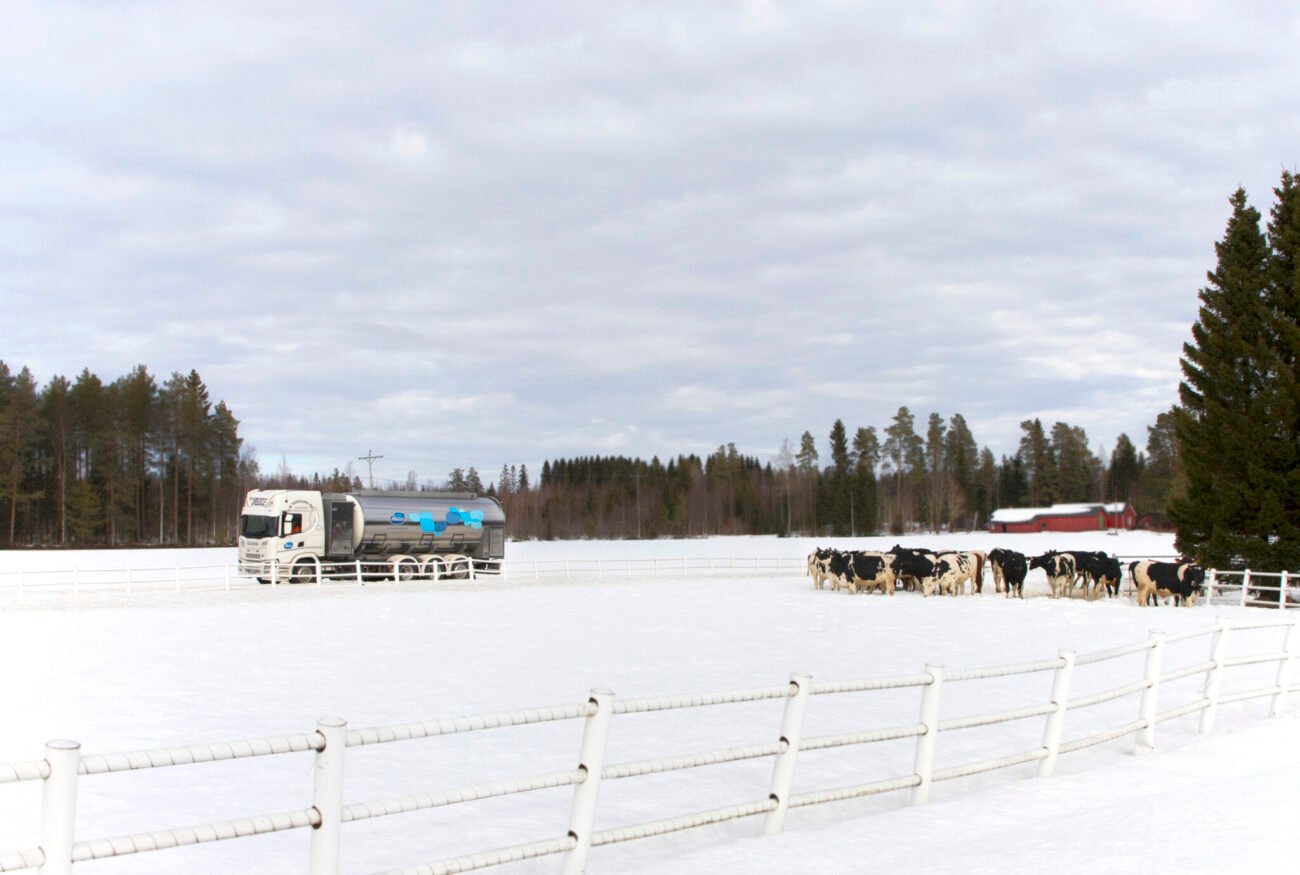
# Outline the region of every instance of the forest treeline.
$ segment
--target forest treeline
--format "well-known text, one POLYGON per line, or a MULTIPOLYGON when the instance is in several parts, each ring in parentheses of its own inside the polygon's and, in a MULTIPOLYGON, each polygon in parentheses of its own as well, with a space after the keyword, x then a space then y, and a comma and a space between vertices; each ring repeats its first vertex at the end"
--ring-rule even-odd
POLYGON ((142 365, 109 383, 84 368, 74 381, 58 375, 40 388, 27 366, 15 373, 0 360, 0 543, 9 545, 233 544, 244 492, 259 481, 256 460, 242 451, 237 419, 222 400, 213 405, 207 387, 197 372, 173 373, 161 383, 142 365))
MULTIPOLYGON (((665 462, 615 456, 546 460, 534 482, 525 465, 502 467, 499 478, 487 481, 473 468, 453 470, 444 483, 418 482, 414 473, 387 488, 449 488, 499 496, 506 508, 509 534, 517 538, 620 538, 730 534, 854 534, 984 526, 994 508, 1077 501, 1126 500, 1143 512, 1162 514, 1180 472, 1169 413, 1149 429, 1144 453, 1122 434, 1107 460, 1092 453, 1083 428, 1059 422, 1047 427, 1038 419, 1022 422, 1019 452, 996 459, 987 447, 980 448, 963 415, 930 415, 921 432, 909 408, 900 408, 887 428, 859 427, 852 433, 837 419, 820 449, 810 431, 766 461, 742 454, 730 443, 707 456, 680 455, 665 462)), ((0 530, 6 545, 233 544, 244 494, 252 488, 299 488, 344 492, 363 488, 352 469, 297 477, 285 465, 266 473, 238 433, 239 421, 223 401, 214 402, 196 370, 159 380, 143 365, 108 383, 85 368, 73 381, 58 375, 40 388, 26 366, 16 373, 0 360, 0 530)))
POLYGON ((883 432, 867 425, 850 433, 840 419, 833 424, 820 450, 812 433, 804 432, 796 449, 788 440, 774 457, 764 460, 742 454, 730 443, 703 457, 683 454, 666 462, 619 457, 584 457, 544 462, 537 485, 513 482, 509 468, 488 491, 503 499, 511 534, 516 537, 557 538, 680 537, 716 534, 858 535, 887 532, 961 530, 986 527, 992 511, 1000 507, 1039 506, 1061 502, 1126 501, 1158 523, 1182 476, 1170 412, 1162 413, 1149 428, 1143 452, 1124 434, 1105 460, 1091 451, 1084 428, 1057 421, 1049 429, 1038 419, 1022 421, 1018 452, 998 458, 986 447, 980 448, 963 415, 930 414, 923 433, 904 405, 883 432))

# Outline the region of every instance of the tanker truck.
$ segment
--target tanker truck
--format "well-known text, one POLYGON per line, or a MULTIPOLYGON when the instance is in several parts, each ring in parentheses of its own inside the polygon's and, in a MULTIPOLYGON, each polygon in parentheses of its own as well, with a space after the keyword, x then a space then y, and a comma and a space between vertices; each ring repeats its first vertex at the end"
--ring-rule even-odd
POLYGON ((323 578, 366 580, 459 577, 472 576, 478 570, 497 570, 504 555, 505 515, 496 498, 460 492, 417 492, 375 491, 352 493, 327 493, 297 490, 250 490, 240 515, 239 572, 262 582, 315 582, 323 578))

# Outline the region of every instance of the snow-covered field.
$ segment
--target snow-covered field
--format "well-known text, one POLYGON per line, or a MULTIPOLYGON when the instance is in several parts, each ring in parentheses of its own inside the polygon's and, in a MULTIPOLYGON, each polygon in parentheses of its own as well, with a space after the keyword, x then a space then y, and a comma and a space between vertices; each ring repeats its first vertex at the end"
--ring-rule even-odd
MULTIPOLYGON (((319 717, 337 715, 359 728, 586 700, 589 688, 609 688, 621 698, 781 685, 796 670, 824 681, 917 674, 927 662, 958 669, 1054 657, 1062 647, 1086 652, 1136 642, 1154 628, 1172 632, 1208 625, 1217 617, 1258 619, 1267 612, 1225 606, 1139 609, 1131 602, 995 597, 930 598, 815 592, 806 578, 738 576, 731 578, 465 582, 395 586, 251 587, 225 592, 0 601, 0 763, 39 759, 46 739, 75 738, 87 754, 311 732, 319 717)), ((1135 755, 1131 736, 1062 757, 1056 777, 1038 780, 1033 763, 935 785, 929 805, 909 808, 906 792, 791 811, 783 836, 757 839, 761 817, 592 851, 591 873, 910 872, 1288 872, 1300 867, 1300 752, 1294 695, 1285 717, 1269 721, 1267 699, 1222 706, 1214 735, 1198 736, 1195 714, 1160 724, 1154 753, 1135 755)), ((82 778, 76 834, 83 840, 304 808, 311 802, 312 756, 294 755, 82 778)), ((574 768, 582 736, 580 720, 349 749, 345 793, 348 802, 370 801, 574 768)), ((563 788, 347 824, 343 830, 344 873, 371 873, 564 834, 573 790, 563 788)), ((607 764, 768 742, 780 734, 781 701, 615 717, 607 764)), ((639 823, 767 797, 772 762, 766 759, 604 783, 596 828, 639 823)), ((76 865, 85 873, 305 872, 309 836, 296 831, 76 865)), ((684 541, 509 544, 511 560, 707 556, 804 556, 813 543, 796 539, 731 538, 684 541)), ((802 753, 794 791, 836 787, 911 773, 913 740, 802 753)), ((916 689, 813 698, 804 736, 915 723, 920 702, 916 689)), ((1091 533, 1073 536, 954 535, 907 539, 928 546, 1104 549, 1124 557, 1173 555, 1167 535, 1091 533)), ((108 551, 97 553, 0 553, 0 569, 90 568, 227 562, 234 551, 108 551)), ((1051 672, 945 686, 943 718, 1038 705, 1049 699, 1051 672)), ((1028 750, 1041 743, 1042 720, 1034 719, 940 735, 937 768, 1028 750)), ((0 854, 38 845, 40 785, 0 784, 0 854)), ((1077 668, 1074 697, 1139 680, 1143 656, 1077 668)), ((1134 696, 1068 714, 1066 739, 1136 720, 1134 696)), ((1269 686, 1276 670, 1270 665, 1230 669, 1224 692, 1269 686)), ((1228 654, 1280 650, 1277 629, 1236 633, 1228 654)), ((1209 638, 1168 645, 1166 667, 1205 660, 1209 638)), ((1161 690, 1162 710, 1197 696, 1199 675, 1161 690)), ((559 872, 557 857, 501 867, 505 873, 559 872)), ((888 539, 838 540, 835 546, 888 547, 888 539)))

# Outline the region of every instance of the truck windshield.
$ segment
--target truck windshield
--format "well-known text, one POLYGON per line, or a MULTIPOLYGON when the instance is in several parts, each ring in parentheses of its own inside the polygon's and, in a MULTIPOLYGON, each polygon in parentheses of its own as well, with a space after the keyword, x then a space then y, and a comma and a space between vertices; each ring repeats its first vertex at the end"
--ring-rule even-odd
POLYGON ((247 514, 241 516, 240 529, 241 536, 254 539, 273 537, 277 535, 278 529, 278 518, 269 516, 247 514))

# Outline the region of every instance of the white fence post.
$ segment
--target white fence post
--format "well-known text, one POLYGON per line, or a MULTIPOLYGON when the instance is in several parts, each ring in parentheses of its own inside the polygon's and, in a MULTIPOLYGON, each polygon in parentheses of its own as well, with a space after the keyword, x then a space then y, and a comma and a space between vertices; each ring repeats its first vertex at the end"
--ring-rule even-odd
POLYGON ((1048 715, 1045 727, 1043 746, 1048 753, 1040 762, 1039 777, 1052 777, 1059 754, 1073 670, 1077 654, 1074 650, 1061 650, 1059 654, 1060 662, 1055 673, 1051 695, 1052 704, 1056 706, 1055 710, 1048 715))
POLYGON ((783 829, 792 788, 807 702, 812 691, 812 676, 805 673, 792 673, 790 677, 791 695, 787 699, 783 714, 780 741, 786 745, 785 750, 777 755, 774 765, 770 797, 778 806, 767 813, 763 829, 763 835, 778 835, 783 829))
POLYGON ((52 740, 45 745, 45 757, 50 767, 50 775, 45 779, 42 794, 42 816, 40 834, 40 844, 45 861, 38 871, 42 875, 71 875, 74 842, 80 742, 65 740, 52 740))
POLYGON ((1214 596, 1217 579, 1217 571, 1212 568, 1208 571, 1206 585, 1207 591, 1206 600, 1206 604, 1212 604, 1214 596))
POLYGON ((1160 629, 1150 631, 1152 646, 1147 652, 1145 671, 1146 687, 1142 692, 1139 711, 1139 718, 1143 725, 1137 731, 1136 744, 1138 751, 1155 749, 1156 712, 1163 650, 1166 636, 1160 629))
POLYGON ((570 579, 570 563, 568 558, 564 558, 564 562, 565 578, 566 580, 570 579))
POLYGON ((317 724, 317 732, 322 738, 322 748, 317 754, 314 767, 314 782, 313 805, 320 817, 320 822, 311 832, 309 875, 335 875, 339 872, 344 766, 347 738, 346 721, 339 718, 321 718, 317 724))
POLYGON ((1250 569, 1246 569, 1243 574, 1242 579, 1242 583, 1240 599, 1240 606, 1245 607, 1247 604, 1248 589, 1251 577, 1250 569))
POLYGON ((944 676, 944 666, 926 663, 925 670, 931 677, 931 682, 923 688, 921 708, 919 722, 925 727, 925 732, 917 737, 914 771, 920 782, 913 789, 911 803, 917 805, 924 804, 929 798, 935 751, 938 733, 938 719, 940 700, 944 676))
POLYGON ((355 571, 356 581, 359 586, 364 584, 364 580, 363 582, 362 566, 361 560, 356 560, 355 567, 355 571))
POLYGON ((1270 713, 1270 717, 1281 717, 1285 712, 1292 673, 1292 668, 1297 656, 1297 621, 1293 618, 1285 632, 1283 648, 1287 658, 1280 660, 1276 677, 1277 691, 1273 698, 1270 713))
POLYGON ((600 689, 592 689, 589 701, 597 710, 586 718, 579 769, 585 773, 585 780, 576 786, 571 814, 569 835, 577 842, 564 859, 563 875, 582 875, 585 871, 593 834, 598 790, 601 782, 605 752, 613 710, 614 692, 600 689))
POLYGON ((272 585, 278 585, 279 581, 278 579, 279 575, 279 559, 271 559, 271 572, 270 576, 272 585))
POLYGON ((1285 609, 1287 605, 1287 597, 1289 578, 1289 573, 1284 569, 1281 573, 1280 586, 1278 609, 1285 609))
POLYGON ((1210 659, 1213 664, 1207 673, 1204 695, 1206 706, 1201 713, 1199 727, 1199 734, 1209 734, 1212 730, 1216 717, 1224 664, 1231 625, 1225 617, 1218 617, 1217 626, 1211 648, 1210 659))

